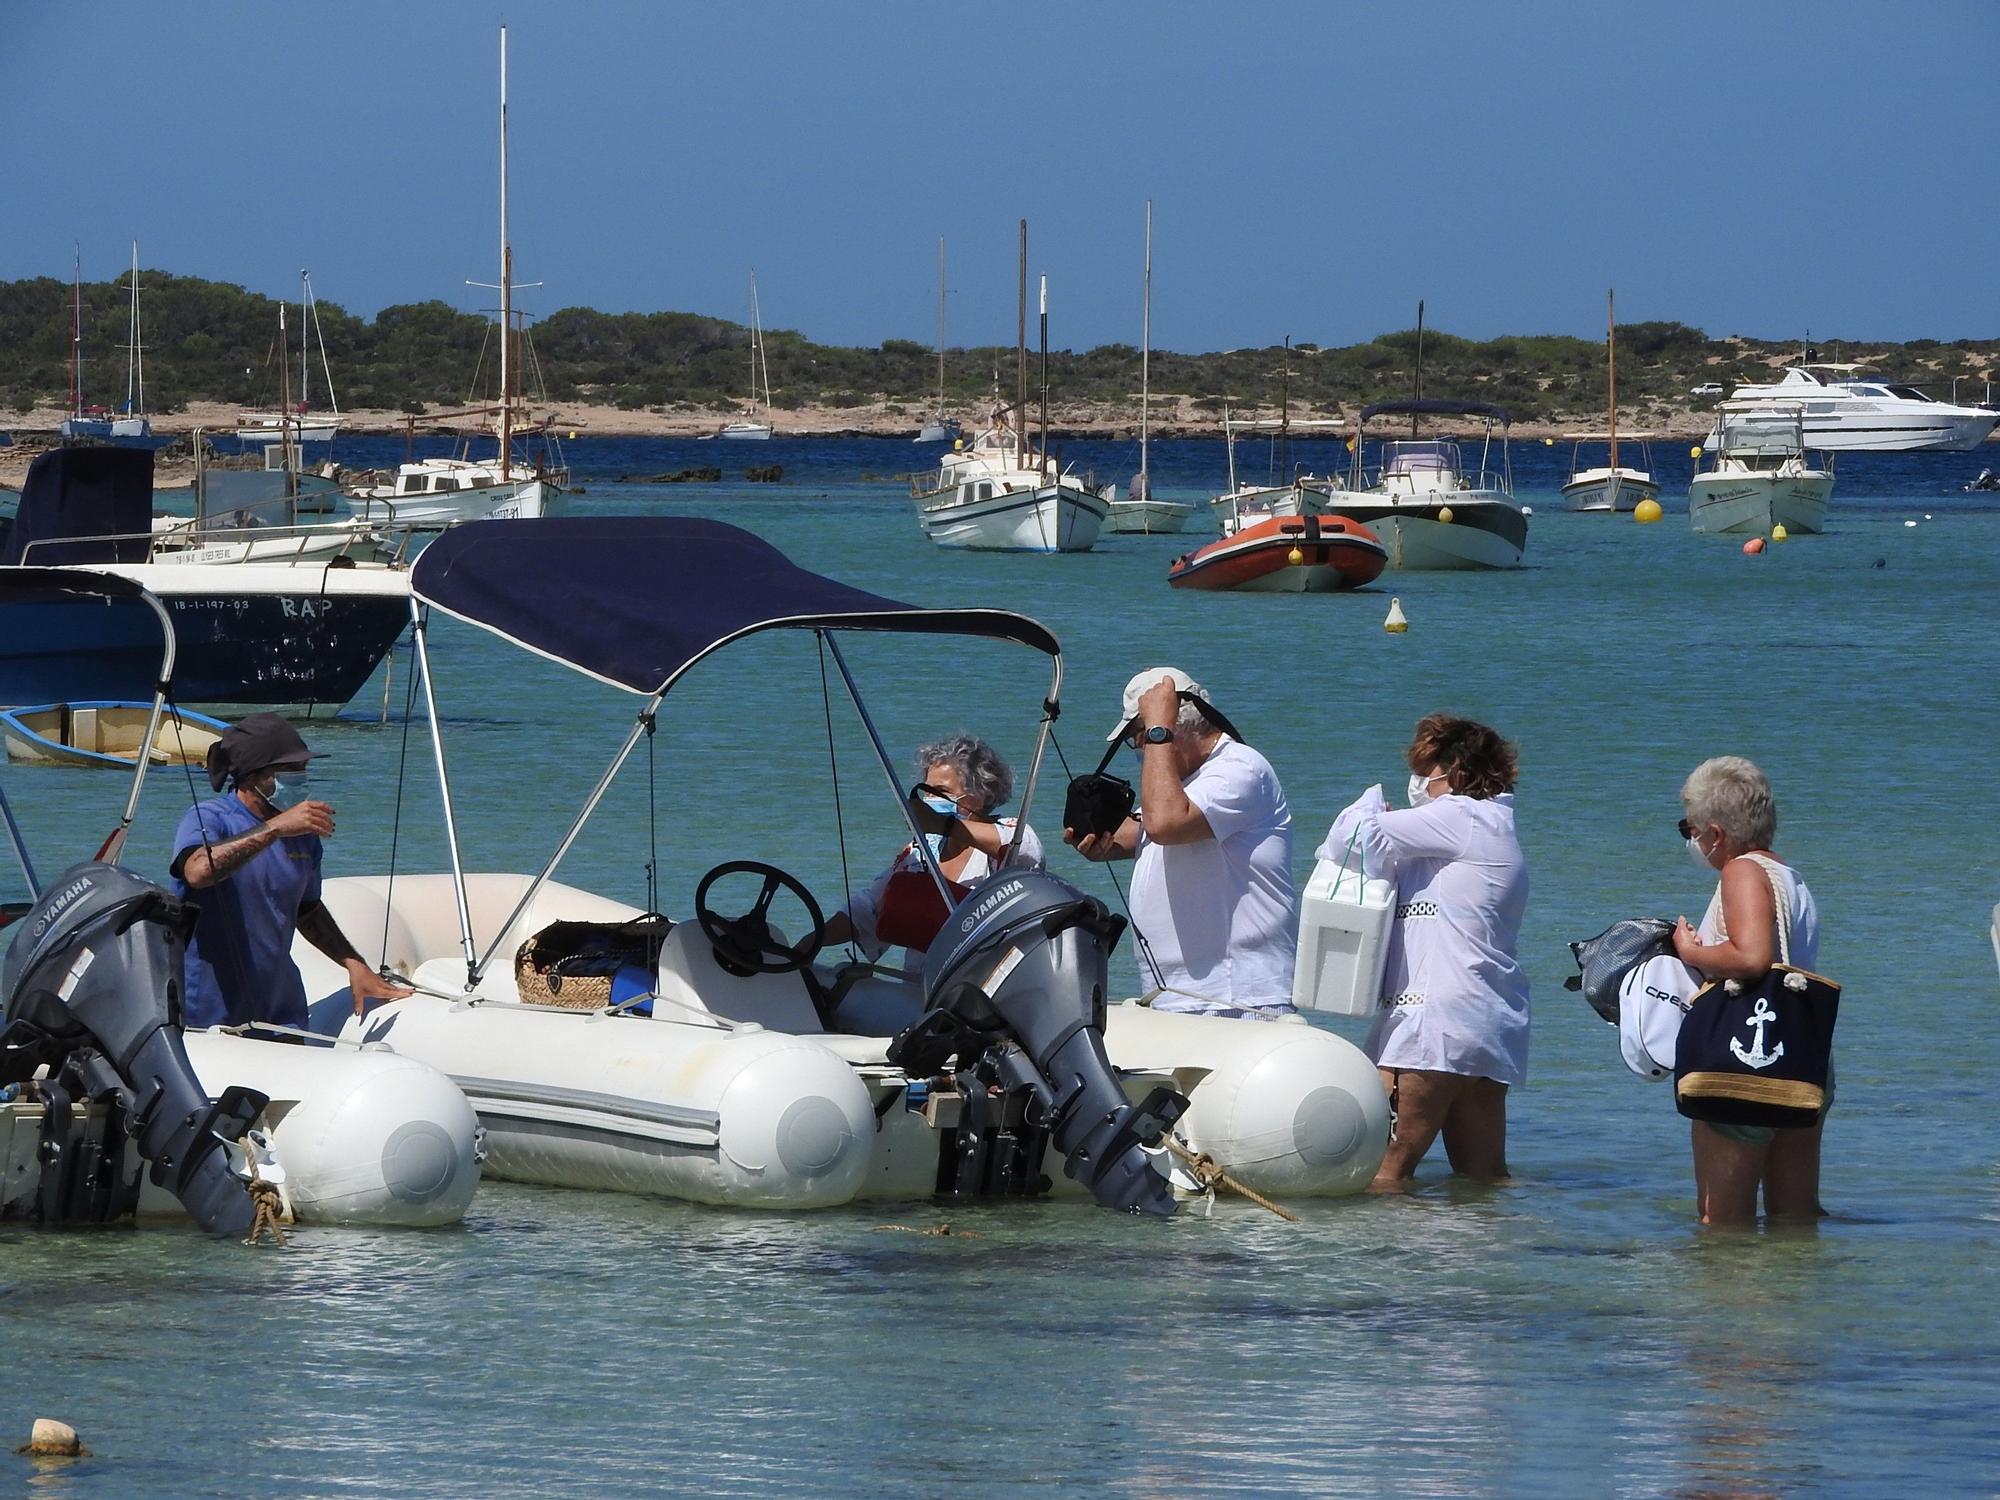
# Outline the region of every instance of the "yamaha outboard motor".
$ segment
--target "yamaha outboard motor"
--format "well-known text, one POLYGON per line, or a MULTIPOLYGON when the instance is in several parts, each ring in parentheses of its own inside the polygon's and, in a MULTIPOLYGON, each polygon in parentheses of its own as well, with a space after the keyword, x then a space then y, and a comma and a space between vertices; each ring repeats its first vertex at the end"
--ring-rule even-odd
POLYGON ((138 1175, 125 1172, 126 1136, 133 1136, 155 1183, 169 1188, 204 1229, 217 1234, 247 1235, 254 1218, 254 1201, 232 1170, 226 1143, 240 1140, 269 1101, 257 1092, 234 1087, 212 1104, 188 1060, 180 1035, 184 951, 195 910, 159 886, 117 866, 88 862, 70 870, 21 918, 0 975, 0 1084, 28 1081, 44 1064, 40 1183, 31 1204, 11 1205, 46 1223, 109 1220, 130 1212, 138 1199, 138 1175), (72 1106, 81 1099, 99 1107, 94 1126, 77 1133, 72 1106))
POLYGON ((1065 1171, 1106 1207, 1164 1216, 1175 1211, 1171 1188, 1148 1154, 1188 1105, 1183 1095, 1162 1086, 1136 1106, 1128 1100, 1104 1048, 1107 959, 1126 923, 1093 898, 1046 872, 1001 872, 980 883, 959 903, 929 950, 923 973, 927 1012, 891 1044, 889 1058, 914 1078, 935 1073, 955 1057, 960 1165, 951 1185, 995 1191, 1030 1191, 1040 1152, 1034 1149, 1009 1181, 1009 1162, 989 1159, 995 1151, 1019 1157, 1024 1132, 1051 1141, 1065 1159, 1065 1171))

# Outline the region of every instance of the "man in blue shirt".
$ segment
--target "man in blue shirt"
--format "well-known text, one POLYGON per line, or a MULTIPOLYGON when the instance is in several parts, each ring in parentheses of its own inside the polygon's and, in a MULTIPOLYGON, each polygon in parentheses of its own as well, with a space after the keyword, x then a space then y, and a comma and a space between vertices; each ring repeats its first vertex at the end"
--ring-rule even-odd
POLYGON ((295 932, 347 970, 357 1015, 371 999, 399 998, 412 992, 385 980, 362 959, 321 902, 322 839, 335 831, 332 806, 305 796, 312 753, 292 725, 275 713, 257 713, 228 728, 207 753, 207 775, 218 796, 191 808, 178 827, 171 870, 177 895, 194 899, 200 912, 186 952, 183 1024, 197 1028, 261 1021, 304 1028, 307 1023, 305 987, 290 952, 295 932))

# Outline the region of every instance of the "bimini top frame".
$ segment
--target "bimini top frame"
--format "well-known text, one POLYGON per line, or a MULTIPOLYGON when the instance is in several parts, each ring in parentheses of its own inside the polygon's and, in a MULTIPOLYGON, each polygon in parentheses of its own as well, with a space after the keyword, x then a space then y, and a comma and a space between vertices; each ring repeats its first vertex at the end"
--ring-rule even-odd
MULTIPOLYGON (((53 604, 95 599, 112 608, 137 606, 151 609, 161 629, 162 653, 142 746, 152 744, 157 735, 172 678, 177 646, 172 619, 161 600, 138 583, 120 575, 77 567, 0 566, 0 604, 53 604)), ((134 770, 120 822, 96 856, 103 862, 117 865, 135 817, 150 757, 142 754, 135 757, 134 770)), ((36 885, 33 869, 10 809, 5 812, 5 826, 30 884, 36 885)))
POLYGON ((1052 678, 1023 796, 1016 837, 1027 827, 1028 810, 1061 691, 1061 648, 1050 630, 1027 616, 995 609, 926 609, 879 596, 801 568, 763 539, 726 523, 696 518, 601 517, 479 521, 450 528, 419 555, 412 569, 412 616, 450 847, 469 991, 473 988, 567 852, 640 739, 651 730, 662 699, 694 665, 732 642, 773 629, 811 630, 827 645, 933 880, 947 888, 902 792, 894 767, 835 639, 836 632, 860 631, 981 637, 1024 645, 1051 657, 1052 678), (426 644, 426 613, 434 608, 599 681, 645 698, 634 724, 563 838, 482 955, 476 951, 426 644))

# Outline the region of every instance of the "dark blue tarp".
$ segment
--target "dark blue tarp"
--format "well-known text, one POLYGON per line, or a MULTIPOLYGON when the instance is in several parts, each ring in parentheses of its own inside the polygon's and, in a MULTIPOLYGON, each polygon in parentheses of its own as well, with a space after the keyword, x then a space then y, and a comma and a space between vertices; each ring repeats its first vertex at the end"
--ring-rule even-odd
POLYGON ((151 451, 106 447, 56 448, 37 457, 28 471, 14 519, 0 554, 0 565, 20 564, 30 542, 41 542, 24 559, 34 565, 145 561, 150 544, 153 457, 151 451), (47 545, 51 538, 85 539, 58 545, 47 545))
POLYGON ((419 600, 615 686, 648 695, 664 691, 681 671, 716 647, 741 636, 770 628, 820 628, 965 635, 1012 641, 1055 656, 1059 644, 1046 628, 1026 616, 990 609, 925 610, 858 589, 799 567, 760 537, 722 522, 695 518, 603 517, 479 521, 450 528, 419 555, 412 569, 412 591, 419 600))
POLYGON ((1403 415, 1476 416, 1509 426, 1512 418, 1506 409, 1493 404, 1444 398, 1412 398, 1379 402, 1366 406, 1360 414, 1360 422, 1365 423, 1377 416, 1403 415))

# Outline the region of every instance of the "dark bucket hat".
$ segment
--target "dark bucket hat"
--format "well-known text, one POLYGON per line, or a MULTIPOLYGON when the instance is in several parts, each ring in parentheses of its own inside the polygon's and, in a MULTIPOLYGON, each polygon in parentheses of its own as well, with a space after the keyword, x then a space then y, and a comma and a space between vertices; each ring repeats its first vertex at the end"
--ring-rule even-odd
POLYGON ((263 712, 251 714, 224 730, 206 754, 205 769, 212 788, 219 792, 227 783, 268 767, 304 768, 308 761, 326 753, 311 751, 292 724, 276 713, 263 712))

